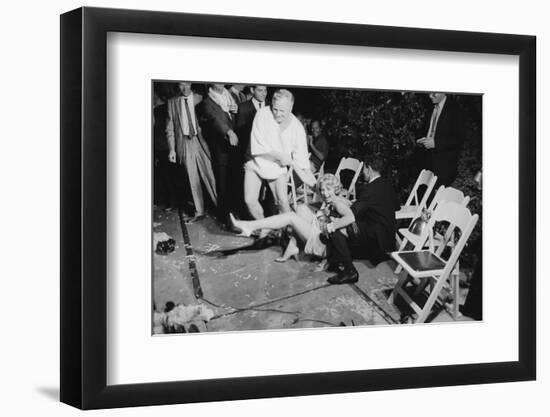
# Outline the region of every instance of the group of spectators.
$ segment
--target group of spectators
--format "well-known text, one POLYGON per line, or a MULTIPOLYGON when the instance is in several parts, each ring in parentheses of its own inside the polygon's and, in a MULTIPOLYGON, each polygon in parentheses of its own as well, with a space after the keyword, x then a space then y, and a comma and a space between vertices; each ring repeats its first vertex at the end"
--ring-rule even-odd
POLYGON ((298 180, 312 186, 316 183, 312 174, 320 169, 329 152, 328 143, 319 120, 310 121, 291 113, 295 98, 290 91, 282 89, 274 92, 268 100, 267 86, 246 86, 215 84, 207 85, 202 94, 194 91, 190 82, 179 82, 177 86, 178 95, 164 100, 161 89, 155 89, 154 116, 155 158, 155 199, 157 204, 167 207, 184 209, 192 221, 200 220, 206 213, 207 206, 224 227, 230 228, 228 213, 233 213, 244 219, 262 218, 265 212, 289 211, 285 174, 288 167, 293 167, 298 180))
MULTIPOLYGON (((302 245, 306 254, 328 259, 327 269, 336 273, 328 281, 333 284, 352 283, 359 279, 352 262, 352 258, 366 258, 378 264, 394 248, 396 223, 395 219, 396 199, 391 181, 383 177, 384 159, 373 154, 364 156, 363 180, 354 203, 341 196, 342 183, 334 174, 318 174, 329 153, 329 144, 319 120, 308 122, 300 115, 293 115, 294 95, 287 89, 276 89, 267 102, 267 87, 262 85, 246 87, 234 85, 208 84, 203 94, 194 93, 190 82, 179 82, 177 86, 180 94, 164 101, 155 93, 154 114, 156 186, 168 196, 167 206, 175 205, 189 212, 191 199, 193 212, 187 220, 193 222, 204 218, 208 206, 221 225, 228 230, 247 235, 256 234, 258 242, 266 239, 272 229, 289 235, 282 256, 276 260, 283 262, 297 255, 302 245), (321 205, 290 207, 288 197, 288 179, 290 170, 299 182, 318 192, 321 197, 321 205)), ((431 93, 430 97, 435 105, 425 135, 416 141, 425 154, 425 167, 434 171, 442 185, 449 185, 455 178, 460 144, 454 106, 443 93, 431 93)))

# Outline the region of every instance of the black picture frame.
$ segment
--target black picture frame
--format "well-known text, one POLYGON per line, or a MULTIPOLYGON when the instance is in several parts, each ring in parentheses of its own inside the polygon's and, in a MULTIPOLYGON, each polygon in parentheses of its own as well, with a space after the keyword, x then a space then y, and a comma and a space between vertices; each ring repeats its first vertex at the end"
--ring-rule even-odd
POLYGON ((88 409, 291 396, 533 380, 536 376, 536 148, 535 142, 536 88, 536 38, 532 36, 300 21, 162 12, 93 8, 84 7, 61 15, 61 353, 61 401, 79 408, 88 409), (519 361, 456 365, 249 377, 109 386, 106 382, 107 336, 107 263, 106 240, 107 184, 106 41, 108 32, 121 32, 277 41, 514 55, 519 57, 519 272, 519 361))

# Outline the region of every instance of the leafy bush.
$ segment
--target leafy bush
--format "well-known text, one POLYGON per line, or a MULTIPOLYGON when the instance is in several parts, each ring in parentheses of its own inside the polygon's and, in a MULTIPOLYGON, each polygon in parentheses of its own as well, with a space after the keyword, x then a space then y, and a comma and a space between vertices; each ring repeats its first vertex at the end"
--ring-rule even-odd
POLYGON ((338 160, 343 156, 361 157, 366 152, 378 154, 384 158, 388 170, 386 174, 393 179, 395 188, 399 195, 400 199, 409 192, 417 173, 417 168, 410 163, 416 146, 417 132, 425 121, 427 109, 419 95, 415 93, 385 92, 374 92, 355 90, 324 90, 323 95, 326 106, 326 112, 323 119, 326 125, 325 129, 334 144, 334 159, 338 160))

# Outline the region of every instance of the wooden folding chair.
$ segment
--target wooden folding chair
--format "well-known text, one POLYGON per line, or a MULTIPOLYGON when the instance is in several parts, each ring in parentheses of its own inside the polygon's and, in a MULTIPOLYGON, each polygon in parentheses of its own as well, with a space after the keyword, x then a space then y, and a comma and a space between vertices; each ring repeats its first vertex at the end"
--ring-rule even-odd
POLYGON ((437 176, 435 176, 433 172, 423 169, 420 173, 405 203, 395 214, 396 219, 414 219, 418 217, 425 206, 435 184, 437 180, 437 176), (421 199, 419 195, 421 185, 426 187, 421 199))
POLYGON ((354 201, 356 200, 356 190, 355 186, 360 174, 361 174, 363 167, 363 162, 360 161, 354 158, 349 158, 343 157, 340 162, 336 171, 335 176, 340 178, 341 171, 345 170, 349 170, 354 171, 354 175, 347 190, 346 190, 345 194, 349 200, 354 201))
MULTIPOLYGON (((474 215, 464 206, 455 202, 441 201, 434 210, 427 227, 423 232, 414 250, 393 252, 391 255, 394 260, 405 269, 406 273, 401 275, 388 300, 392 304, 395 300, 398 294, 414 311, 418 316, 416 321, 421 323, 425 321, 447 281, 451 278, 451 274, 468 239, 478 220, 478 214, 474 215), (417 279, 428 278, 433 284, 427 300, 421 308, 405 291, 404 286, 409 276, 417 279), (448 223, 448 227, 442 244, 435 250, 433 243, 433 230, 435 225, 440 222, 448 223), (460 233, 458 240, 454 245, 448 246, 446 240, 451 239, 459 229, 460 233), (442 256, 443 251, 447 246, 451 251, 446 261, 442 256), (428 249, 423 248, 428 241, 428 249)), ((452 285, 453 292, 458 291, 458 279, 452 285)), ((454 302, 456 311, 458 307, 458 293, 456 293, 454 302)))

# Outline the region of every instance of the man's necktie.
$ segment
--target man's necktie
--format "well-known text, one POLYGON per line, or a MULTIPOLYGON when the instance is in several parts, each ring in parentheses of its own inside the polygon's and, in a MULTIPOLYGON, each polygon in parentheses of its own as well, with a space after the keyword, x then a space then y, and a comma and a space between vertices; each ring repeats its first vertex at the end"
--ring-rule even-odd
POLYGON ((438 110, 439 110, 439 106, 436 104, 434 106, 431 118, 430 125, 428 133, 428 137, 432 137, 434 136, 437 118, 438 110))
POLYGON ((189 136, 193 137, 194 135, 195 137, 196 133, 194 126, 193 121, 189 107, 188 100, 187 98, 184 98, 185 103, 185 107, 186 115, 188 120, 189 130, 189 136))

